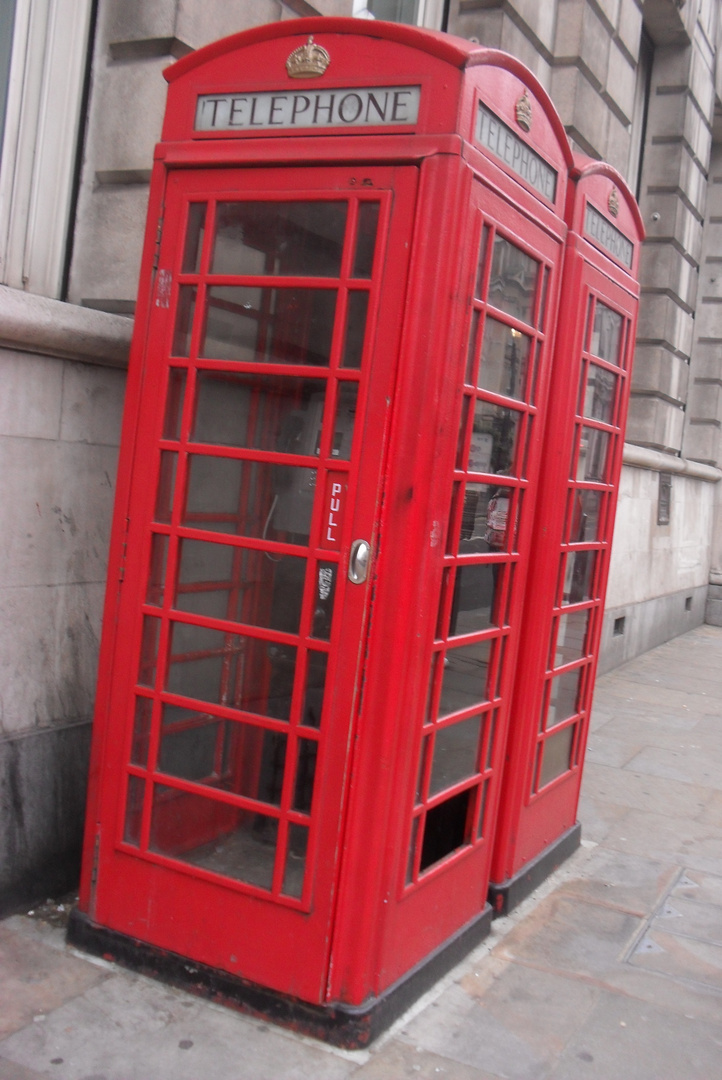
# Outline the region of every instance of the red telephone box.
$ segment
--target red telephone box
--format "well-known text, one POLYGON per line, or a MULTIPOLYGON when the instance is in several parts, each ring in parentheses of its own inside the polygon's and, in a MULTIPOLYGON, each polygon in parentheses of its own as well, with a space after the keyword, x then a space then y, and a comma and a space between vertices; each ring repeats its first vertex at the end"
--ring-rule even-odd
POLYGON ((446 36, 368 20, 317 18, 263 26, 201 49, 170 68, 167 118, 156 154, 124 426, 101 660, 81 901, 70 930, 74 941, 351 1046, 364 1044, 489 929, 489 870, 530 546, 564 241, 569 147, 558 117, 537 79, 512 57, 446 36))
POLYGON ((639 291, 637 276, 643 226, 637 204, 622 177, 612 167, 577 156, 569 197, 569 225, 544 449, 526 591, 524 624, 517 664, 507 756, 491 872, 490 898, 497 913, 513 908, 579 844, 580 830, 576 817, 602 625, 633 358, 639 291))

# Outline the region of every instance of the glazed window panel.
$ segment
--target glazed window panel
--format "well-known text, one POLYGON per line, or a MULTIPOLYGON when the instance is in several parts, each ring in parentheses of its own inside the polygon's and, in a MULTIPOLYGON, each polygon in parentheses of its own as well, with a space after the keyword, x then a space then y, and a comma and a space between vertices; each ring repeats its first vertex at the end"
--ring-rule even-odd
POLYGON ((182 519, 183 525, 199 529, 253 538, 302 544, 308 544, 316 481, 316 469, 249 461, 208 455, 189 454, 186 503, 182 519))
POLYGON ((614 373, 596 364, 589 363, 586 373, 586 380, 583 390, 583 399, 582 410, 585 417, 603 422, 611 425, 614 421, 615 415, 615 405, 618 376, 614 373))
POLYGON ((477 766, 481 725, 481 716, 476 716, 436 730, 429 788, 429 798, 472 776, 478 771, 477 766))
POLYGON ((546 729, 552 728, 564 720, 572 716, 578 711, 577 704, 579 699, 580 681, 583 668, 578 668, 554 677, 551 682, 546 720, 546 729))
POLYGON ((475 405, 468 465, 469 471, 513 475, 515 471, 521 415, 518 411, 480 400, 475 405))
POLYGON ((352 271, 352 277, 360 279, 370 279, 372 274, 378 228, 380 206, 378 202, 364 201, 359 204, 356 246, 352 271))
POLYGON ((284 288, 228 285, 208 287, 206 302, 206 316, 201 353, 202 357, 241 362, 298 365, 329 366, 337 294, 334 289, 290 287, 284 288))
POLYGON ((498 599, 501 594, 506 567, 499 563, 477 563, 457 567, 448 631, 448 637, 481 631, 500 624, 498 599))
POLYGON ((602 522, 601 518, 604 502, 604 493, 597 490, 576 488, 571 493, 570 523, 568 540, 572 543, 591 542, 603 538, 601 530, 602 522))
POLYGON ((489 303, 515 318, 530 325, 533 321, 534 307, 540 263, 498 233, 494 239, 491 269, 487 297, 489 303))
POLYGON ((439 716, 444 716, 488 700, 487 684, 492 646, 492 642, 488 639, 470 644, 448 649, 445 656, 439 709, 439 716))
POLYGON ((527 335, 491 317, 486 318, 484 330, 478 384, 479 388, 501 395, 522 400, 526 397, 527 376, 532 348, 532 339, 527 335))
POLYGON ((549 736, 544 740, 543 745, 541 769, 537 787, 542 788, 560 776, 569 771, 571 764, 571 755, 576 725, 571 725, 549 736))
POLYGON ((619 356, 623 318, 620 314, 598 301, 595 306, 595 312, 590 345, 590 351, 596 356, 615 364, 619 364, 619 356))
POLYGON ((256 276, 262 275, 291 276, 339 277, 348 210, 346 201, 317 201, 278 202, 269 201, 221 202, 217 205, 216 226, 210 270, 213 274, 256 276))
POLYGON ((206 225, 207 203, 203 202, 197 202, 189 204, 187 223, 186 237, 181 267, 183 273, 199 273, 201 254, 206 225))
POLYGON ((512 505, 514 488, 492 484, 469 483, 466 484, 461 515, 461 522, 457 550, 458 554, 474 554, 512 550, 514 543, 516 529, 511 527, 512 523, 509 512, 512 505))
POLYGON ((221 372, 200 371, 197 377, 195 414, 191 437, 193 442, 311 456, 317 455, 324 408, 326 381, 321 379, 302 379, 221 372))
POLYGON ((608 466, 609 451, 611 443, 611 434, 600 429, 585 426, 581 428, 579 448, 577 463, 577 480, 602 483, 606 481, 608 466))
POLYGON ((586 643, 591 613, 590 609, 568 613, 560 615, 557 621, 558 627, 557 631, 556 644, 550 663, 550 667, 560 667, 579 659, 586 654, 586 643))
POLYGON ((591 593, 596 557, 596 552, 592 550, 570 551, 566 557, 562 599, 565 604, 572 604, 582 602, 592 598, 591 593))

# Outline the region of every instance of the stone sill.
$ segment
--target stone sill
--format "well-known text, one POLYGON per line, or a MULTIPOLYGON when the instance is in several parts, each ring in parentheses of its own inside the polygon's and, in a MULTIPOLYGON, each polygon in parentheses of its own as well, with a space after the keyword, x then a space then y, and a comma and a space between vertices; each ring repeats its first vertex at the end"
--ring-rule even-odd
POLYGON ((74 361, 121 368, 127 367, 130 343, 133 327, 132 319, 78 306, 0 285, 0 346, 17 350, 74 361))
POLYGON ((623 464, 631 466, 661 472, 667 472, 713 483, 718 483, 722 478, 722 470, 702 463, 669 455, 630 443, 624 443, 623 464))

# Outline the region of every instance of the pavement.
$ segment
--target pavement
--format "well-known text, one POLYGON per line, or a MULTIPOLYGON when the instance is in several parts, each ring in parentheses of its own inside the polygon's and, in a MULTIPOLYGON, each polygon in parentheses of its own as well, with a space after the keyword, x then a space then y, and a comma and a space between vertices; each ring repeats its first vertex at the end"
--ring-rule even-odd
POLYGON ((202 1000, 67 947, 62 924, 67 913, 57 901, 0 923, 0 1080, 306 1080, 718 1080, 722 1075, 722 629, 704 625, 598 678, 579 817, 583 834, 582 847, 510 916, 494 921, 491 935, 367 1051, 345 1052, 202 1000))

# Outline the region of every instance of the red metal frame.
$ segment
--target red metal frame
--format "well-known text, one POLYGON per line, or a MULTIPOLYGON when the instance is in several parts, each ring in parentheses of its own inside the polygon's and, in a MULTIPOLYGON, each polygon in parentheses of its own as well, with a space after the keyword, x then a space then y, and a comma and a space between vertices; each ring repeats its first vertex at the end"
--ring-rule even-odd
MULTIPOLYGON (((357 1005, 377 997, 486 911, 486 899, 533 527, 566 229, 564 218, 572 159, 558 116, 536 78, 514 59, 452 38, 388 24, 325 17, 258 28, 202 49, 170 68, 168 110, 154 168, 113 528, 80 907, 92 924, 312 1003, 357 1005), (314 87, 419 85, 422 103, 416 124, 327 132, 194 132, 195 97, 239 89, 287 91, 286 57, 312 34, 333 59, 314 87), (350 215, 341 267, 336 275, 215 274, 209 258, 215 205, 237 201, 344 201, 350 215), (328 384, 318 444, 296 453, 249 439, 243 444, 195 438, 195 390, 207 378, 234 380, 239 373, 328 384), (301 338, 320 290, 339 290, 328 364, 274 361, 258 334, 256 358, 203 356, 205 295, 215 287, 213 312, 279 334, 282 312, 301 338), (189 851, 248 820, 258 815, 277 832, 280 853, 265 884, 235 879, 189 851), (309 538, 268 532, 274 468, 318 475, 309 538), (242 594, 237 570, 243 561, 271 588, 278 559, 308 559, 296 625, 277 625, 273 596, 242 594), (238 470, 239 500, 233 508, 184 507, 189 458, 238 470), (282 717, 238 697, 240 657, 251 656, 255 693, 263 695, 282 651, 296 650, 298 676, 282 717), (377 200, 384 232, 371 281, 352 279, 349 242, 359 205, 377 200), (465 491, 486 501, 493 489, 507 510, 494 547, 460 550, 465 491), (164 678, 171 654, 175 665, 211 661, 227 673, 219 699, 201 704, 164 678), (370 334, 361 367, 341 368, 347 288, 369 294, 370 334), (500 302, 490 275, 506 250, 534 275, 528 310, 500 302), (470 656, 483 664, 488 647, 492 681, 478 677, 468 703, 438 711, 447 671, 470 656), (499 596, 487 622, 459 622, 456 583, 477 581, 499 596), (178 578, 185 542, 228 547, 224 572, 178 578), (351 386, 359 386, 353 457, 334 455, 336 401, 351 386), (302 724, 305 669, 328 657, 323 719, 302 724), (333 629, 324 641, 311 634, 319 577, 337 568, 333 629), (310 825, 303 890, 286 888, 284 849, 310 825), (192 204, 208 204, 200 261, 184 262, 185 230, 192 204), (168 773, 172 744, 205 739, 196 776, 168 773), (359 537, 371 542, 371 573, 362 587, 346 580, 351 542, 359 537), (290 761, 271 799, 252 795, 265 774, 269 744, 290 761), (304 770, 318 749, 313 803, 297 795, 295 749, 305 746, 304 770), (528 353, 526 382, 506 386, 493 373, 501 355, 516 373, 516 340, 528 353), (233 518, 255 509, 261 532, 229 532, 233 518), (477 138, 482 107, 508 141, 477 138), (472 762, 448 773, 437 762, 452 759, 456 739, 472 762), (222 615, 190 610, 216 593, 226 598, 222 615), (516 454, 492 463, 506 435, 516 430, 516 454), (136 683, 145 619, 148 674, 136 683), (436 849, 423 835, 430 818, 443 836, 436 849), (198 639, 171 646, 171 626, 198 639), (185 709, 162 727, 161 709, 185 709), (151 786, 164 788, 152 818, 151 786), (164 490, 167 512, 158 512, 157 490, 164 490)), ((289 405, 264 396, 264 423, 289 405)), ((249 432, 260 396, 249 395, 249 432)))
POLYGON ((600 641, 631 378, 639 288, 637 280, 639 252, 644 233, 638 208, 623 179, 609 166, 578 158, 569 200, 568 219, 570 224, 544 447, 545 464, 537 500, 535 534, 545 541, 532 545, 523 629, 513 700, 515 723, 511 730, 491 876, 496 901, 502 910, 510 883, 527 876, 531 886, 536 881, 529 867, 548 853, 553 862, 555 846, 575 824, 600 641), (598 306, 618 314, 620 335, 616 355, 605 358, 590 339, 598 306), (587 207, 609 226, 613 249, 616 235, 625 238, 624 261, 591 235, 586 225, 587 207), (613 398, 603 404, 583 401, 590 377, 613 389, 613 398), (579 459, 596 448, 604 458, 601 469, 579 459), (566 648, 559 642, 563 618, 570 643, 566 648), (581 640, 571 624, 587 622, 581 640), (585 499, 591 513, 584 522, 579 515, 585 499), (555 761, 554 742, 561 752, 555 761))

